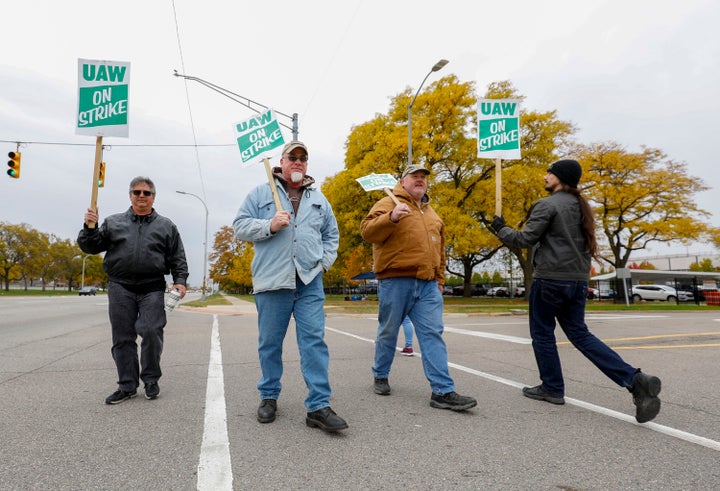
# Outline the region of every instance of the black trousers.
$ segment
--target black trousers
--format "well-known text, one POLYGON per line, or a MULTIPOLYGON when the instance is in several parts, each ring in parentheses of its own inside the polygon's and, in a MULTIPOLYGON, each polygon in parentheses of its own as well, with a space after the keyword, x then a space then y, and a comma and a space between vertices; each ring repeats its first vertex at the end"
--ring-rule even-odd
POLYGON ((118 385, 121 390, 128 392, 136 390, 141 379, 146 384, 158 381, 162 374, 160 366, 160 361, 163 348, 164 328, 166 324, 166 314, 164 310, 164 291, 154 291, 146 293, 133 293, 117 283, 109 282, 108 287, 109 315, 112 337, 112 355, 116 365, 118 376, 118 385), (142 337, 139 364, 138 359, 137 336, 142 337))

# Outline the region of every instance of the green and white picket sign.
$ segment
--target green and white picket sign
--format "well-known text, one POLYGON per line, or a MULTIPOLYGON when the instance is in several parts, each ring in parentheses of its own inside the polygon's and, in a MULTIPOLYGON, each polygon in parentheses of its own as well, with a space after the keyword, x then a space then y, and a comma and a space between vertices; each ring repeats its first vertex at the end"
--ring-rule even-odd
POLYGON ((272 156, 272 151, 284 145, 284 141, 280 126, 272 110, 270 109, 247 120, 235 123, 234 128, 237 143, 240 150, 242 162, 245 163, 268 158, 272 156))
POLYGON ((129 137, 128 113, 128 104, 130 69, 130 63, 113 61, 99 60, 78 59, 78 109, 76 133, 81 135, 129 137))
POLYGON ((397 182, 395 178, 390 174, 378 174, 372 173, 372 174, 356 179, 356 180, 366 192, 367 191, 380 190, 386 188, 393 188, 397 182))
POLYGON ((495 180, 496 188, 495 215, 502 216, 502 191, 501 160, 517 160, 521 159, 520 142, 520 128, 519 124, 520 108, 520 99, 479 99, 478 104, 478 158, 484 158, 495 159, 495 180))
POLYGON ((399 200, 395 197, 391 190, 397 183, 396 179, 390 174, 377 174, 373 173, 355 180, 357 181, 365 191, 370 191, 382 189, 396 204, 400 204, 399 200))
POLYGON ((520 108, 520 100, 512 99, 481 99, 478 103, 478 158, 498 158, 506 160, 517 160, 521 159, 519 118, 520 108))

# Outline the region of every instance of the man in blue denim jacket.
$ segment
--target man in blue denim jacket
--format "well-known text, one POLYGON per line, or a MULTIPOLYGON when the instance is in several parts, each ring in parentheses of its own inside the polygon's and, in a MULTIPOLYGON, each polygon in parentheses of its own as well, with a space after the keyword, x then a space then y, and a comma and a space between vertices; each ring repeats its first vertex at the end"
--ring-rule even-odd
POLYGON ((523 387, 523 396, 556 404, 564 404, 564 381, 554 332, 556 319, 571 343, 612 381, 631 392, 636 409, 636 419, 640 424, 652 420, 659 412, 661 403, 658 397, 662 384, 658 377, 647 375, 627 363, 614 351, 589 331, 584 319, 591 259, 597 252, 594 217, 590 205, 577 188, 582 172, 580 164, 574 160, 560 160, 550 166, 544 178, 545 188, 551 195, 534 203, 523 230, 514 230, 505 224, 503 217, 495 216, 492 225, 499 239, 506 244, 523 248, 533 247, 534 277, 529 296, 530 331, 532 344, 542 383, 536 387, 523 387))
POLYGON ((328 373, 329 351, 324 339, 324 302, 323 275, 336 260, 339 241, 339 230, 330 204, 314 183, 314 179, 306 174, 308 155, 307 147, 301 141, 292 141, 284 146, 280 160, 281 166, 273 169, 273 183, 279 195, 283 210, 276 210, 272 190, 267 183, 258 186, 249 193, 241 206, 233 223, 235 235, 238 239, 254 243, 254 257, 252 263, 254 297, 258 314, 258 351, 262 375, 258 384, 261 401, 256 417, 261 424, 275 421, 281 387, 283 343, 292 314, 295 320, 303 376, 308 389, 305 405, 307 410, 306 424, 330 432, 346 429, 348 424, 332 410, 329 403, 331 392, 328 373))

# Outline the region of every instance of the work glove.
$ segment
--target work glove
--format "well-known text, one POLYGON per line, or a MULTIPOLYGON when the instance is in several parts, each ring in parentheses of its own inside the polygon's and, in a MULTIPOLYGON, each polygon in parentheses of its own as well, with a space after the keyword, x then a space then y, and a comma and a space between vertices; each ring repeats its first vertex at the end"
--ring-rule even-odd
POLYGON ((493 220, 491 225, 493 229, 496 233, 499 233, 501 229, 507 226, 505 220, 500 216, 494 215, 493 220))

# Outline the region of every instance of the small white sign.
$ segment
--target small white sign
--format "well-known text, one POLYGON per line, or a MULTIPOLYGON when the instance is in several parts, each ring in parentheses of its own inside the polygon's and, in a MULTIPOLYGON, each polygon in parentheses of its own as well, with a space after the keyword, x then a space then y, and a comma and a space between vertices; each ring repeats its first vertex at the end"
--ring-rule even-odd
POLYGON ((374 174, 375 173, 356 179, 356 180, 362 187, 366 191, 381 190, 387 188, 391 189, 396 185, 397 181, 391 174, 374 174))

